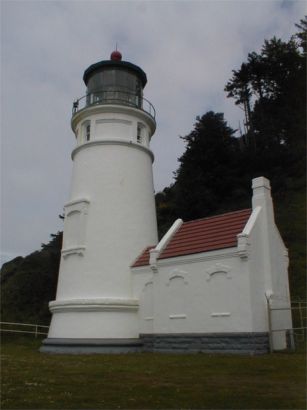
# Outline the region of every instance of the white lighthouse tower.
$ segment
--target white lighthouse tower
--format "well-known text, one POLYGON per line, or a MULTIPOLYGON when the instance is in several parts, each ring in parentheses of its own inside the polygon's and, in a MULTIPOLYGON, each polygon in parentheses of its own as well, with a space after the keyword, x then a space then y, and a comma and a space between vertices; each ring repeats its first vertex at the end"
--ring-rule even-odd
POLYGON ((133 298, 130 265, 145 247, 157 244, 157 230, 152 170, 153 155, 149 145, 156 126, 154 108, 143 96, 143 89, 147 81, 145 72, 134 64, 124 61, 118 51, 114 51, 109 59, 92 65, 85 71, 83 79, 87 88, 85 96, 74 103, 71 125, 76 138, 76 146, 72 152, 73 168, 71 188, 69 200, 65 205, 65 215, 62 254, 56 299, 50 303, 52 319, 48 338, 43 342, 42 351, 58 352, 115 351, 132 351, 138 348, 138 300, 133 298))

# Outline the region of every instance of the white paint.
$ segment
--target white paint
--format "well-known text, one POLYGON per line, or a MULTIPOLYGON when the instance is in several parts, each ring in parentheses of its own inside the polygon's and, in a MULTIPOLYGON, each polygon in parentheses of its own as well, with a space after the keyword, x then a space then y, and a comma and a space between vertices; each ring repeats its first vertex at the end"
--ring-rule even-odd
MULTIPOLYGON (((274 306, 290 307, 290 302, 287 270, 288 262, 287 251, 282 241, 275 224, 272 201, 270 196, 269 181, 264 178, 258 178, 253 181, 254 191, 252 213, 243 230, 238 236, 237 247, 166 259, 158 260, 159 251, 156 247, 151 262, 155 267, 155 274, 150 276, 153 283, 150 289, 154 303, 152 310, 153 321, 147 333, 203 333, 268 332, 268 315, 265 295, 269 293, 274 306)), ((272 318, 273 329, 291 329, 292 325, 290 310, 274 311, 272 318)), ((151 266, 132 269, 134 288, 141 289, 144 276, 149 277, 151 266)), ((273 339, 273 349, 282 349, 286 347, 285 332, 275 332, 273 339)), ((176 231, 173 224, 172 230, 165 235, 168 244, 176 231)), ((141 318, 140 327, 144 329, 141 318)), ((134 294, 137 299, 137 291, 134 294)))
POLYGON ((150 250, 150 259, 149 263, 151 267, 151 269, 155 272, 156 270, 157 260, 170 241, 174 235, 178 230, 182 224, 183 223, 182 219, 177 219, 163 237, 157 245, 156 247, 150 250))
POLYGON ((228 279, 230 279, 232 278, 230 274, 231 268, 232 267, 228 266, 218 263, 215 263, 217 264, 211 266, 210 268, 206 270, 207 275, 208 275, 206 280, 209 281, 212 277, 214 274, 223 273, 225 274, 228 279))
POLYGON ((126 106, 112 105, 99 105, 83 109, 72 117, 72 128, 76 135, 78 129, 77 146, 72 152, 73 170, 69 201, 65 206, 65 216, 63 246, 56 300, 50 303, 50 309, 53 314, 49 337, 96 338, 135 338, 139 335, 138 317, 139 301, 133 297, 132 280, 129 266, 144 247, 157 244, 157 232, 152 169, 153 155, 149 148, 149 141, 155 129, 155 122, 146 112, 126 106), (137 140, 137 127, 141 122, 143 137, 141 142, 137 140), (85 139, 84 124, 90 124, 90 140, 85 139))
POLYGON ((172 319, 185 319, 187 316, 183 314, 178 314, 176 315, 169 315, 169 318, 172 319))
POLYGON ((214 317, 229 317, 231 315, 230 312, 224 312, 216 313, 218 312, 215 312, 211 313, 211 316, 214 317))

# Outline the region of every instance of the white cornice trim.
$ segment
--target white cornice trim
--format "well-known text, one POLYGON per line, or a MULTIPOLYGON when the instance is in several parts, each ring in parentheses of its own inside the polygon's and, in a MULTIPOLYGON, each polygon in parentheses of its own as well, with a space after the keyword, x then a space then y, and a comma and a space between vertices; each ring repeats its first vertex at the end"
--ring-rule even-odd
POLYGON ((250 235, 252 230, 255 225, 262 208, 259 206, 257 206, 252 212, 241 234, 246 235, 250 235))
MULTIPOLYGON (((157 264, 157 268, 170 266, 185 265, 188 263, 195 263, 207 261, 213 260, 211 261, 230 258, 236 258, 241 257, 240 252, 239 254, 238 248, 229 248, 229 252, 222 252, 214 254, 195 254, 185 255, 164 259, 158 259, 157 264)), ((151 268, 150 264, 132 268, 131 269, 133 273, 139 273, 148 272, 151 268)))
POLYGON ((76 247, 71 247, 62 249, 61 253, 64 258, 72 254, 78 254, 79 256, 83 256, 86 248, 85 246, 78 246, 76 247))
POLYGON ((151 150, 144 146, 130 141, 119 139, 106 139, 102 140, 97 140, 89 141, 78 146, 73 150, 71 156, 72 160, 74 160, 74 156, 81 150, 95 146, 102 145, 119 145, 126 146, 140 150, 148 154, 151 158, 152 162, 154 162, 154 155, 151 150))
POLYGON ((153 272, 157 272, 157 261, 160 255, 164 250, 174 235, 176 233, 183 223, 182 219, 177 219, 163 237, 157 245, 157 246, 149 251, 150 255, 149 263, 151 268, 153 272))
POLYGON ((151 135, 153 135, 156 129, 156 122, 154 118, 145 111, 141 109, 139 109, 124 105, 112 104, 99 104, 83 108, 72 116, 71 123, 72 130, 75 132, 75 128, 79 122, 92 115, 104 113, 120 113, 129 115, 133 115, 138 118, 138 119, 147 123, 151 130, 151 135))
POLYGON ((89 199, 85 198, 79 198, 81 199, 76 199, 68 202, 63 206, 66 207, 67 207, 81 203, 85 203, 88 204, 90 203, 89 199))
POLYGON ((138 299, 108 298, 94 298, 92 299, 82 299, 60 300, 56 300, 49 303, 49 308, 52 313, 56 312, 95 311, 134 311, 138 310, 139 306, 138 299))
POLYGON ((228 248, 231 249, 227 252, 221 252, 214 254, 203 254, 205 253, 199 254, 193 254, 180 256, 166 259, 159 259, 158 262, 158 267, 183 264, 190 263, 195 263, 204 261, 224 259, 227 258, 238 257, 239 255, 237 248, 228 248))

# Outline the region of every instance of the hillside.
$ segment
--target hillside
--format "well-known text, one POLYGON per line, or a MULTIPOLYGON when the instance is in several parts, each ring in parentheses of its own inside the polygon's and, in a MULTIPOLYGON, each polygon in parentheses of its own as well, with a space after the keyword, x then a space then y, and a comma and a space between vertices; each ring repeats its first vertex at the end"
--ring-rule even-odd
POLYGON ((61 239, 62 235, 59 233, 56 235, 52 235, 52 239, 47 245, 43 245, 41 250, 32 253, 25 257, 18 257, 3 265, 1 271, 1 321, 7 321, 48 324, 50 319, 50 315, 47 303, 55 298, 56 289, 60 257, 61 239))

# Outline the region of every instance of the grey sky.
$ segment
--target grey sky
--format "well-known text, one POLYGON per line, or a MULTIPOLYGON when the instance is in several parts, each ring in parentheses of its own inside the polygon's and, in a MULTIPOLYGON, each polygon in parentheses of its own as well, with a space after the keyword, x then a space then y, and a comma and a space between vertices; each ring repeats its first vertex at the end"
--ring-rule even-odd
POLYGON ((237 129, 243 113, 226 95, 223 89, 233 69, 237 69, 251 51, 259 51, 265 39, 276 36, 286 40, 296 31, 295 25, 305 14, 305 1, 236 1, 232 0, 224 1, 56 1, 1 1, 1 7, 1 69, 1 141, 1 175, 1 248, 3 261, 39 249, 42 242, 48 242, 50 234, 62 229, 62 223, 58 216, 67 200, 72 166, 70 156, 74 143, 74 137, 70 128, 72 100, 85 94, 85 87, 82 80, 83 72, 89 65, 109 57, 117 42, 124 59, 138 65, 147 73, 148 81, 144 94, 155 106, 157 113, 157 130, 152 141, 152 148, 155 154, 154 175, 156 192, 172 182, 173 173, 178 167, 177 159, 185 148, 179 136, 190 132, 197 116, 211 110, 223 112, 230 126, 237 129))

